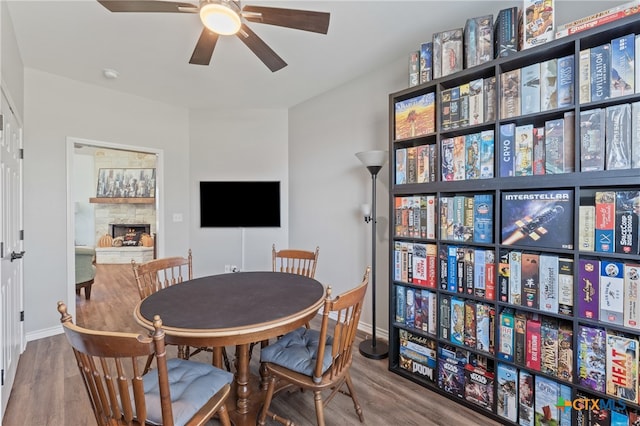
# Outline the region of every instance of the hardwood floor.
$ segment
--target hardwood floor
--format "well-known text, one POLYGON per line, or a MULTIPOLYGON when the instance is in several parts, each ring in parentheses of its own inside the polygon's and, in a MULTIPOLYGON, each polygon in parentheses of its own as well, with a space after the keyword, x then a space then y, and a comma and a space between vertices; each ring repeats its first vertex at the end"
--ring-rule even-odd
MULTIPOLYGON (((30 342, 20 359, 16 380, 3 421, 3 426, 75 425, 96 424, 70 348, 63 334, 30 342)), ((364 358, 356 350, 351 372, 367 425, 495 425, 499 424, 442 396, 388 371, 388 360, 375 361, 364 358)), ((97 265, 98 270, 90 301, 85 301, 84 294, 77 296, 77 323, 84 327, 145 333, 134 321, 132 311, 139 298, 130 265, 97 265)), ((315 414, 313 396, 307 392, 276 395, 272 404, 272 411, 291 419, 298 425, 315 425, 315 414)), ((361 425, 349 397, 338 395, 325 409, 326 425, 361 425)), ((259 354, 255 348, 251 370, 257 374, 259 354)), ((51 301, 51 314, 59 318, 56 308, 56 301, 51 301)), ((210 362, 210 354, 202 354, 201 361, 210 362)), ((233 348, 227 348, 229 355, 233 357, 233 348)), ((212 420, 209 425, 217 425, 218 421, 212 420)))

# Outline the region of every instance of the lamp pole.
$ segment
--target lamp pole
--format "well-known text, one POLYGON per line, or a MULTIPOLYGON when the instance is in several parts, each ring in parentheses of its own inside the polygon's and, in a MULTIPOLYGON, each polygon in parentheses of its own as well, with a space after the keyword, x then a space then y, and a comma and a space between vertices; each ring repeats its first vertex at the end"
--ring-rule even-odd
POLYGON ((356 154, 360 160, 364 163, 371 175, 372 183, 372 208, 370 217, 365 217, 365 221, 371 222, 372 228, 372 238, 371 243, 372 247, 371 274, 370 276, 372 301, 372 335, 371 339, 366 339, 361 342, 359 346, 359 351, 364 357, 372 359, 383 359, 388 357, 388 343, 376 340, 376 225, 377 221, 376 212, 376 187, 377 175, 386 160, 386 151, 372 151, 371 154, 376 153, 378 158, 372 162, 365 159, 364 156, 370 153, 360 153, 356 154))

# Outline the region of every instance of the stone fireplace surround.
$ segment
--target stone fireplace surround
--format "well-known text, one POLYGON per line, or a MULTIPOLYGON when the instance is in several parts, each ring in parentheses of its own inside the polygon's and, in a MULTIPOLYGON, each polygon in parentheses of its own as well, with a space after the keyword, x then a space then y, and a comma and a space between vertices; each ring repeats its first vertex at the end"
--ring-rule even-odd
MULTIPOLYGON (((154 243, 157 244, 156 216, 155 203, 137 203, 135 199, 113 200, 99 200, 103 202, 94 204, 95 236, 96 246, 100 238, 106 234, 113 235, 110 225, 115 224, 152 224, 147 232, 154 237, 154 243)), ((106 149, 99 149, 94 156, 94 165, 96 173, 94 187, 97 187, 97 173, 100 168, 156 168, 157 158, 155 154, 106 149)), ((130 263, 132 259, 137 262, 144 262, 155 258, 155 251, 153 247, 131 246, 133 247, 108 247, 104 248, 96 247, 96 262, 101 263, 130 263)))

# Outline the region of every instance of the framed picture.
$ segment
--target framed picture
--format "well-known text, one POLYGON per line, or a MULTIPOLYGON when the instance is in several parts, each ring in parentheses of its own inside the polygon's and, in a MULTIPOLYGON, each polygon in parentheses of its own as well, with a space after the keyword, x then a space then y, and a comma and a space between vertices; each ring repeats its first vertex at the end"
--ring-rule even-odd
POLYGON ((154 198, 155 194, 156 172, 155 168, 99 168, 97 187, 97 198, 154 198))

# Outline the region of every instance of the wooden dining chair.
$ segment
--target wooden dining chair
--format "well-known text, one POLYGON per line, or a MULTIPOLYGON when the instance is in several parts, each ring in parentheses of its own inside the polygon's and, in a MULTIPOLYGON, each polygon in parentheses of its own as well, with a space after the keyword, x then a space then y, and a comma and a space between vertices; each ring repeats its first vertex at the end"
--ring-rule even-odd
POLYGON ((162 289, 182 282, 193 278, 192 265, 192 252, 189 248, 188 257, 184 258, 179 256, 156 259, 142 263, 136 263, 133 259, 131 262, 136 282, 141 300, 154 293, 162 289))
POLYGON ((316 266, 319 254, 319 247, 316 247, 315 251, 311 251, 295 249, 288 249, 276 250, 275 244, 272 245, 272 270, 275 272, 281 272, 292 273, 305 276, 311 278, 315 277, 316 266))
MULTIPOLYGON (((192 254, 191 248, 189 249, 187 258, 178 256, 156 259, 142 263, 136 263, 133 259, 131 262, 135 279, 141 300, 158 291, 167 287, 193 279, 192 254)), ((193 348, 193 351, 188 347, 179 345, 178 350, 179 356, 188 359, 192 356, 202 351, 207 351, 212 352, 214 348, 193 348)), ((232 371, 226 350, 223 346, 221 349, 225 366, 228 371, 232 371)))
POLYGON ((226 426, 231 425, 225 403, 230 393, 230 387, 233 377, 231 373, 207 364, 176 358, 167 360, 165 344, 165 333, 159 316, 154 317, 154 330, 150 337, 131 333, 92 330, 75 326, 64 302, 58 302, 58 309, 65 334, 72 348, 98 425, 142 425, 146 424, 163 425, 204 425, 217 413, 221 423, 226 426), (150 370, 147 361, 155 358, 154 368, 150 370))
MULTIPOLYGON (((305 276, 310 278, 314 278, 319 254, 319 247, 316 247, 315 251, 310 251, 298 249, 288 249, 276 250, 275 243, 272 246, 272 271, 296 274, 305 276)), ((255 342, 250 344, 249 354, 252 355, 254 348, 258 342, 255 342)), ((268 340, 264 340, 260 342, 261 349, 269 345, 268 340)), ((310 324, 306 324, 307 329, 310 324)))
POLYGON ((333 299, 331 297, 331 287, 328 287, 322 315, 320 330, 307 329, 303 327, 284 335, 281 339, 261 350, 261 362, 269 377, 265 401, 258 421, 258 425, 264 425, 267 417, 284 424, 290 424, 289 421, 269 411, 275 388, 277 383, 280 390, 291 386, 312 391, 314 395, 317 423, 320 426, 325 426, 324 409, 339 391, 351 397, 360 422, 364 422, 363 411, 357 399, 349 370, 352 363, 352 350, 368 284, 370 268, 367 268, 362 281, 358 286, 345 292, 333 299), (323 393, 328 393, 327 397, 323 399, 323 393), (341 388, 346 384, 347 390, 341 388), (329 319, 330 315, 337 320, 329 319))

